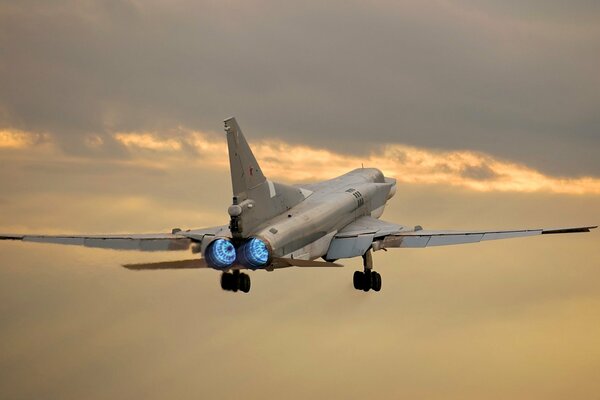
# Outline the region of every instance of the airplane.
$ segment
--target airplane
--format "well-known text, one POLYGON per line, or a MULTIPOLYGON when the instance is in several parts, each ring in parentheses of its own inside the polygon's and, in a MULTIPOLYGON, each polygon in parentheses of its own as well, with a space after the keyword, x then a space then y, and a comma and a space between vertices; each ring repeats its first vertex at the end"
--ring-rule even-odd
POLYGON ((598 226, 589 226, 547 229, 487 230, 450 231, 446 230, 427 230, 419 226, 409 227, 380 220, 387 202, 395 195, 398 183, 375 168, 359 168, 332 179, 313 184, 289 185, 267 180, 235 118, 227 118, 224 123, 228 147, 233 196, 232 204, 228 208, 229 224, 210 228, 183 230, 176 228, 169 233, 147 234, 80 235, 36 235, 8 234, 0 235, 0 240, 18 240, 30 242, 52 243, 121 250, 158 251, 191 250, 193 254, 201 254, 194 259, 123 265, 130 270, 146 270, 200 268, 210 268, 221 272, 221 289, 228 291, 249 293, 251 286, 250 276, 243 271, 272 270, 290 267, 343 267, 336 260, 362 257, 364 270, 353 272, 353 288, 362 291, 380 291, 382 286, 381 275, 374 270, 372 252, 394 248, 415 248, 472 243, 492 240, 550 234, 588 232, 598 226))

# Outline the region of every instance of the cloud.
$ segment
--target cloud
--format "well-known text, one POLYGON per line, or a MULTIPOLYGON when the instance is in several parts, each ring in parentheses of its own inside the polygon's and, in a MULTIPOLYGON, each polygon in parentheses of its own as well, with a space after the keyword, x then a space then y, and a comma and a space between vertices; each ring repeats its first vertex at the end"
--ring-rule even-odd
MULTIPOLYGON (((383 145, 364 157, 340 153, 320 148, 303 145, 289 144, 279 140, 264 139, 251 144, 264 171, 273 179, 295 182, 325 180, 362 166, 379 168, 388 176, 395 177, 400 183, 413 184, 430 184, 458 186, 477 191, 528 192, 544 192, 568 194, 600 194, 600 179, 595 177, 567 178, 548 176, 525 165, 496 158, 487 154, 471 151, 439 151, 398 144, 383 145)), ((226 144, 222 138, 213 134, 179 128, 179 137, 175 138, 154 133, 118 133, 113 136, 128 149, 134 158, 147 161, 157 161, 140 150, 154 150, 156 156, 168 159, 170 165, 182 156, 182 148, 193 148, 193 154, 187 154, 185 163, 199 162, 208 167, 226 168, 228 160, 226 144)))
POLYGON ((488 180, 497 177, 497 175, 489 166, 485 165, 477 165, 479 166, 468 165, 463 169, 461 173, 464 177, 473 179, 478 180, 488 180))
POLYGON ((24 1, 0 3, 0 48, 4 49, 0 66, 0 124, 34 132, 47 131, 55 134, 58 142, 73 153, 88 151, 87 146, 76 146, 88 133, 161 131, 180 123, 198 130, 218 130, 221 118, 235 113, 247 128, 264 138, 276 136, 284 140, 346 153, 359 152, 380 143, 404 143, 420 148, 471 149, 524 163, 549 175, 600 175, 598 158, 600 93, 598 40, 600 36, 599 7, 593 2, 510 2, 457 0, 428 3, 415 1, 339 2, 301 2, 291 7, 272 0, 243 3, 178 0, 169 2, 115 0, 99 2, 64 0, 54 2, 24 1))
POLYGON ((22 149, 30 147, 47 139, 47 135, 27 132, 19 130, 11 129, 0 129, 0 148, 17 149, 22 149))
MULTIPOLYGON (((271 179, 294 183, 310 182, 326 180, 363 166, 381 169, 386 176, 394 177, 402 184, 448 185, 480 192, 519 192, 523 193, 540 192, 568 194, 600 194, 600 178, 592 176, 584 177, 559 177, 546 174, 524 164, 498 158, 488 154, 471 150, 451 151, 438 150, 393 143, 381 145, 363 155, 349 154, 318 147, 284 142, 278 139, 266 138, 251 142, 251 146, 264 171, 271 179)), ((193 130, 179 126, 165 132, 119 132, 107 135, 109 141, 93 134, 86 137, 86 144, 96 152, 102 152, 117 145, 117 153, 124 153, 125 157, 94 160, 93 156, 79 156, 63 152, 56 144, 52 135, 13 130, 0 130, 0 147, 9 152, 18 150, 19 157, 44 158, 100 168, 97 164, 109 161, 127 167, 149 168, 156 171, 178 168, 184 170, 189 168, 226 170, 229 166, 226 141, 224 135, 193 130)))
MULTIPOLYGON (((387 209, 384 219, 434 228, 478 228, 586 224, 599 213, 600 75, 600 2, 540 0, 317 2, 158 0, 55 1, 23 0, 0 2, 0 127, 10 127, 0 140, 1 223, 5 231, 136 232, 227 223, 226 207, 231 198, 225 138, 217 134, 222 116, 238 115, 269 178, 292 182, 326 179, 360 165, 380 167, 404 185, 387 209), (51 143, 40 145, 35 134, 49 131, 51 143)), ((478 245, 377 253, 376 265, 385 275, 386 288, 378 297, 355 292, 351 285, 352 270, 361 268, 360 259, 348 260, 346 269, 253 273, 253 292, 243 298, 220 292, 217 275, 207 271, 131 275, 116 265, 155 259, 157 255, 2 242, 0 337, 2 348, 0 384, 7 398, 147 398, 234 397, 263 398, 285 393, 291 398, 372 397, 375 387, 380 398, 587 398, 599 391, 600 336, 598 291, 600 255, 597 233, 492 242, 478 245), (232 370, 270 372, 230 376, 232 370)))
POLYGON ((182 144, 175 139, 162 139, 151 133, 118 133, 113 137, 127 147, 135 147, 140 149, 164 151, 164 150, 173 151, 181 150, 182 144))

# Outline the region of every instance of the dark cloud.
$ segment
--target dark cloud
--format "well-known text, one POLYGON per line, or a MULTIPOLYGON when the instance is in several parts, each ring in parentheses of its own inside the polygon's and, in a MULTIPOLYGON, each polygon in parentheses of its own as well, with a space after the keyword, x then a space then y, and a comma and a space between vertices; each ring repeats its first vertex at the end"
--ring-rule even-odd
POLYGON ((465 148, 480 150, 524 163, 556 175, 600 174, 600 164, 595 153, 600 136, 600 95, 597 69, 600 59, 600 30, 596 22, 600 13, 594 2, 576 2, 567 8, 556 2, 440 2, 435 4, 382 2, 372 4, 348 2, 305 2, 292 5, 273 2, 199 2, 65 1, 56 2, 30 1, 0 3, 0 124, 58 135, 64 147, 74 153, 85 153, 82 136, 125 130, 168 130, 181 125, 194 129, 221 130, 221 119, 235 113, 250 136, 274 136, 299 143, 320 144, 341 151, 360 153, 382 141, 449 149, 465 148))
POLYGON ((499 175, 487 165, 479 165, 477 166, 470 166, 466 167, 461 171, 461 175, 464 177, 470 178, 478 180, 486 180, 493 179, 499 175))

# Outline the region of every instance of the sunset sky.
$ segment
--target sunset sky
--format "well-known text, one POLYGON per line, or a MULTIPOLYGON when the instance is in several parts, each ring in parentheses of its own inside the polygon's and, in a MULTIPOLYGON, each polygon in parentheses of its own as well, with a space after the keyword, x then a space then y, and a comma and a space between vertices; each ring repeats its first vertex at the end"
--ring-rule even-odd
MULTIPOLYGON (((327 179, 361 166, 378 168, 398 180, 398 190, 381 219, 433 229, 533 228, 599 224, 600 213, 600 3, 584 1, 419 1, 327 2, 106 0, 0 1, 0 233, 78 233, 169 232, 173 227, 196 228, 226 223, 231 194, 223 119, 235 115, 269 179, 297 184, 327 179)), ((14 242, 0 242, 0 397, 12 399, 198 398, 589 399, 600 394, 600 233, 560 235, 426 249, 402 249, 374 253, 374 263, 384 280, 381 293, 354 291, 351 279, 361 260, 345 260, 346 269, 253 271, 251 292, 245 295, 221 291, 217 271, 132 272, 119 267, 125 263, 190 258, 189 252, 137 253, 14 242)))

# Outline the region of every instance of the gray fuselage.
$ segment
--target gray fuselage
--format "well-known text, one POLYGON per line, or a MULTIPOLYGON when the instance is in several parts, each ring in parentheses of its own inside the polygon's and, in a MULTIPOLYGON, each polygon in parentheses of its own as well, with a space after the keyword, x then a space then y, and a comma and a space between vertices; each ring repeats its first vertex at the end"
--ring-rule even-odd
POLYGON ((331 240, 337 232, 360 217, 367 216, 379 218, 388 199, 395 195, 396 183, 395 179, 385 178, 380 170, 372 168, 360 168, 338 177, 324 182, 312 185, 298 185, 304 189, 312 192, 306 199, 286 212, 271 219, 258 227, 252 235, 261 238, 270 244, 274 257, 292 256, 296 258, 313 259, 324 256, 327 252, 331 240))

